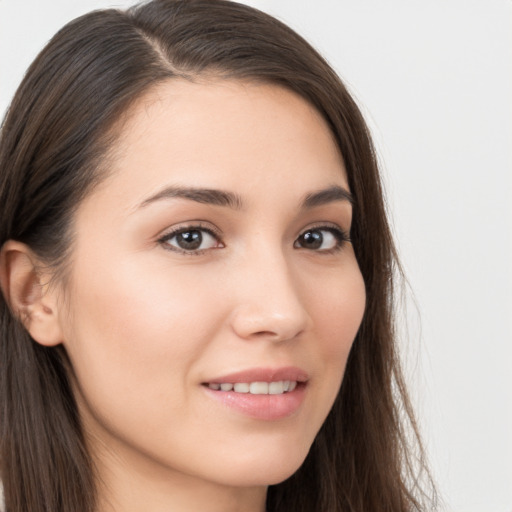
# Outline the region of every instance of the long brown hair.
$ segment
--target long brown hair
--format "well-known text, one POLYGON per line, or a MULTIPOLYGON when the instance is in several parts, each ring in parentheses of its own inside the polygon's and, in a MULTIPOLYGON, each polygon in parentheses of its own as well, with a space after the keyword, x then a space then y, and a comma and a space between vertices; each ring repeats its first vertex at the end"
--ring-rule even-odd
MULTIPOLYGON (((423 509, 422 498, 427 496, 418 483, 422 473, 427 475, 420 440, 404 384, 395 345, 393 283, 397 260, 387 220, 378 168, 369 133, 359 109, 336 74, 308 43, 278 20, 249 7, 224 0, 155 0, 124 11, 111 9, 90 13, 66 25, 49 43, 29 69, 12 102, 1 129, 0 150, 0 245, 11 238, 25 243, 62 278, 73 240, 72 223, 75 206, 106 174, 105 160, 115 141, 117 121, 142 94, 157 83, 179 77, 192 80, 202 75, 279 84, 301 95, 321 113, 329 125, 343 155, 355 204, 351 238, 366 287, 367 307, 348 361, 341 390, 302 467, 284 483, 269 487, 267 502, 268 512, 406 512, 423 509)), ((93 465, 86 448, 77 409, 68 378, 64 348, 45 348, 34 342, 2 296, 0 304, 0 467, 8 512, 92 512, 95 507, 95 485, 93 465)))

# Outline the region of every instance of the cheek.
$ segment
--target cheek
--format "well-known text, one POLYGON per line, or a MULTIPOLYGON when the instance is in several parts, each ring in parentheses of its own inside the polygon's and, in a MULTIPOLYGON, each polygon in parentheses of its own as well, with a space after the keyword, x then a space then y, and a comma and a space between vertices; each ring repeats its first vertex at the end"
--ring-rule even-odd
POLYGON ((72 301, 73 308, 77 314, 73 316, 81 325, 82 329, 94 329, 96 336, 109 337, 114 343, 114 348, 138 348, 143 351, 176 349, 180 347, 179 341, 184 337, 189 340, 184 349, 194 348, 194 337, 200 339, 204 326, 209 324, 197 320, 213 313, 210 302, 215 302, 215 298, 211 299, 211 290, 205 289, 205 281, 200 274, 184 273, 177 269, 170 273, 169 268, 163 268, 144 262, 140 264, 136 258, 128 258, 112 267, 104 264, 97 268, 101 270, 85 280, 82 276, 91 276, 89 268, 78 269, 75 288, 77 292, 72 301))
POLYGON ((345 268, 337 278, 332 278, 324 288, 315 293, 314 302, 311 307, 315 328, 319 332, 319 336, 323 341, 324 354, 328 359, 332 358, 333 364, 339 364, 340 359, 346 359, 361 323, 364 313, 366 301, 365 285, 361 273, 354 259, 349 268, 345 268))
MULTIPOLYGON (((186 280, 178 270, 172 274, 156 265, 139 265, 135 257, 116 261, 116 265, 98 265, 94 274, 92 265, 77 266, 73 288, 75 292, 71 299, 71 322, 67 323, 66 345, 78 379, 84 392, 90 391, 105 400, 110 396, 125 396, 129 393, 135 405, 138 397, 150 396, 166 393, 171 388, 183 387, 190 368, 199 357, 218 325, 221 314, 211 306, 212 302, 219 304, 203 286, 203 294, 198 293, 198 283, 188 275, 186 280)), ((173 402, 178 403, 185 398, 179 393, 171 394, 173 402)))
POLYGON ((348 357, 364 314, 366 301, 365 285, 360 271, 354 258, 341 269, 337 271, 329 278, 324 279, 322 287, 314 287, 312 282, 307 282, 308 296, 308 308, 314 324, 313 339, 314 343, 307 344, 307 358, 318 371, 312 375, 312 383, 318 387, 317 400, 314 407, 315 415, 311 422, 312 434, 315 435, 332 407, 342 382, 348 357))

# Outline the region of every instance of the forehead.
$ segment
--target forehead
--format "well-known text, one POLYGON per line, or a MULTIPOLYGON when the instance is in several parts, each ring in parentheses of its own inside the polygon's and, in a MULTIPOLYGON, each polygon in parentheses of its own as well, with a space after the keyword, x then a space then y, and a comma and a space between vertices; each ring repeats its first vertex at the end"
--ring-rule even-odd
POLYGON ((343 160, 331 131, 318 111, 297 94, 275 85, 219 80, 195 83, 178 79, 160 84, 138 100, 124 119, 111 163, 112 178, 107 183, 115 181, 118 193, 126 192, 132 196, 133 206, 145 195, 154 193, 164 184, 233 189, 243 196, 265 185, 270 196, 285 191, 303 193, 303 188, 316 189, 331 185, 339 185, 348 188, 343 160))

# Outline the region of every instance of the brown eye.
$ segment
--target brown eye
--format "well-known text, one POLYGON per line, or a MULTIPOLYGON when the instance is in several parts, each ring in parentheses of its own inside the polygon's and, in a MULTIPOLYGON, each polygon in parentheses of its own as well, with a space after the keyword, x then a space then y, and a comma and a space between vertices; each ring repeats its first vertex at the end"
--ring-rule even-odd
POLYGON ((348 239, 342 231, 332 228, 318 228, 316 229, 310 229, 302 233, 295 242, 294 246, 300 248, 318 251, 329 251, 341 247, 343 241, 348 239))
POLYGON ((176 244, 181 248, 185 250, 198 250, 203 242, 203 236, 200 231, 194 230, 196 231, 188 231, 180 233, 175 236, 176 244))
POLYGON ((161 242, 167 245, 172 250, 176 250, 184 252, 197 252, 221 246, 220 243, 216 236, 208 230, 196 228, 186 228, 172 233, 164 237, 161 242))
POLYGON ((323 241, 323 234, 318 229, 314 231, 308 231, 304 233, 299 237, 298 241, 301 247, 311 249, 317 249, 321 248, 323 241))

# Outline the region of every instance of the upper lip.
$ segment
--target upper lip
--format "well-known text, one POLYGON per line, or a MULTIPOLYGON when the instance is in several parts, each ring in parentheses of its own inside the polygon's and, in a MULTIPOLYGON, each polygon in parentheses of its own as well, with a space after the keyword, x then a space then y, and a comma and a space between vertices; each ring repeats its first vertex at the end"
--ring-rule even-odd
POLYGON ((287 367, 271 368, 252 368, 228 374, 208 380, 207 383, 219 383, 234 383, 264 382, 289 381, 306 382, 309 378, 308 373, 300 368, 292 366, 285 366, 287 367))

